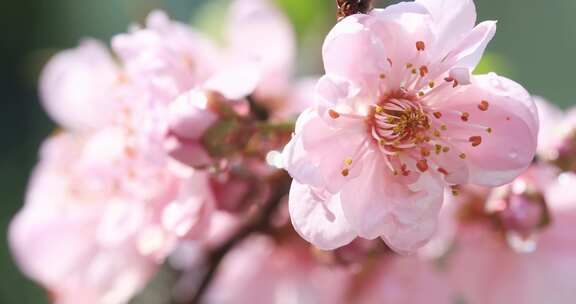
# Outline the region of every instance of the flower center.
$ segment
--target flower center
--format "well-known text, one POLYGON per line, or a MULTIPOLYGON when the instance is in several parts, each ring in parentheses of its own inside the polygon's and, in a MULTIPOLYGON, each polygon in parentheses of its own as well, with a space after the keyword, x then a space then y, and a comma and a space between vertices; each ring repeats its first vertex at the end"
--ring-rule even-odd
POLYGON ((429 117, 422 107, 419 101, 403 98, 391 98, 380 104, 375 106, 369 121, 372 136, 383 148, 389 152, 395 152, 404 149, 411 148, 427 139, 426 134, 431 127, 429 117))

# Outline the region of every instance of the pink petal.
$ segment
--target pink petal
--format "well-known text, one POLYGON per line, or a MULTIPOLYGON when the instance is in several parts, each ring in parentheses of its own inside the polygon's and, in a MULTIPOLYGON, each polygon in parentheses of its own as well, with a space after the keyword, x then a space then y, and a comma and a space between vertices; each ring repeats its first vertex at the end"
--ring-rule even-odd
POLYGON ((532 162, 537 141, 538 119, 535 106, 529 94, 518 84, 506 78, 491 74, 490 75, 476 76, 472 78, 472 84, 464 87, 451 96, 446 98, 435 106, 440 112, 449 113, 453 111, 468 112, 470 116, 468 123, 460 121, 458 115, 445 119, 452 123, 446 132, 447 136, 453 138, 453 144, 466 155, 466 160, 469 166, 470 182, 478 185, 495 186, 509 182, 527 167, 532 162), (473 136, 481 138, 481 143, 474 147, 470 141, 473 136), (479 109, 479 104, 483 101, 487 101, 489 105, 487 110, 483 111, 479 109))
MULTIPOLYGON (((479 63, 486 47, 494 36, 496 31, 496 21, 484 21, 476 26, 472 31, 470 31, 466 37, 456 45, 454 49, 447 55, 447 61, 453 63, 453 66, 460 67, 465 67, 471 70, 479 63)), ((468 84, 463 82, 460 84, 468 84)))
POLYGON ((373 239, 383 234, 385 226, 393 220, 391 213, 395 203, 410 196, 410 192, 406 186, 397 182, 388 174, 389 170, 381 159, 375 153, 371 153, 363 159, 362 170, 357 178, 351 179, 343 185, 340 197, 343 211, 346 219, 361 238, 373 239))
POLYGON ((423 5, 429 11, 432 16, 434 24, 434 31, 437 38, 437 46, 435 49, 435 57, 439 57, 443 56, 457 44, 473 27, 476 21, 476 12, 473 0, 417 0, 416 3, 423 5))
POLYGON ((370 88, 376 85, 375 81, 378 80, 378 75, 384 71, 389 70, 389 64, 386 59, 386 51, 381 41, 377 39, 365 24, 373 18, 365 15, 355 15, 346 18, 339 22, 330 32, 326 38, 322 50, 325 70, 327 75, 337 76, 356 81, 358 86, 370 88), (341 55, 346 53, 346 57, 341 55))
POLYGON ((227 28, 227 38, 230 45, 231 52, 236 56, 254 61, 260 70, 261 76, 257 89, 257 93, 266 97, 282 95, 288 93, 290 79, 292 75, 295 52, 295 39, 292 26, 287 18, 273 5, 272 1, 264 0, 235 0, 231 8, 227 28))
POLYGON ((176 137, 177 136, 168 136, 164 143, 164 148, 167 152, 169 156, 183 164, 193 167, 201 167, 209 165, 212 161, 210 156, 200 142, 193 140, 188 140, 176 137))
POLYGON ((561 109, 560 109, 551 103, 540 97, 534 97, 538 110, 540 124, 540 128, 538 138, 538 143, 537 147, 539 156, 543 157, 546 159, 552 159, 556 158, 558 152, 556 151, 557 145, 561 139, 562 135, 559 131, 562 127, 560 123, 564 117, 561 109))
POLYGON ((252 62, 233 64, 220 71, 207 80, 205 87, 207 89, 217 91, 230 100, 237 100, 245 97, 254 92, 261 79, 261 75, 259 70, 252 62))
POLYGON ((53 119, 64 127, 73 130, 85 130, 94 128, 102 125, 109 119, 114 111, 113 88, 115 83, 118 79, 118 73, 116 65, 109 52, 101 42, 94 40, 84 40, 77 49, 63 51, 52 58, 45 67, 40 78, 40 89, 41 99, 46 110, 53 119))
POLYGON ((208 109, 208 96, 204 91, 192 90, 182 94, 169 105, 169 109, 168 118, 171 131, 177 135, 189 139, 199 139, 204 133, 217 119, 217 115, 208 109))
POLYGON ((343 78, 335 76, 323 75, 318 81, 315 89, 316 95, 316 102, 320 115, 328 124, 336 126, 345 127, 350 124, 354 124, 358 121, 352 121, 346 116, 342 116, 337 119, 334 119, 332 110, 339 114, 356 114, 359 112, 368 112, 366 99, 359 95, 361 88, 343 78))
POLYGON ((284 148, 282 155, 284 169, 296 180, 302 183, 316 187, 322 187, 325 183, 323 178, 318 169, 318 164, 310 160, 307 156, 307 152, 304 148, 301 134, 297 134, 292 139, 284 148))
POLYGON ((289 196, 289 209, 292 222, 297 232, 305 239, 321 249, 326 250, 331 250, 347 244, 357 236, 344 217, 338 195, 332 195, 321 190, 314 190, 312 187, 293 181, 289 196))
POLYGON ((307 158, 313 163, 317 165, 320 173, 324 181, 326 181, 326 189, 332 193, 338 192, 342 184, 354 179, 361 172, 362 164, 362 151, 366 144, 366 138, 363 120, 358 120, 358 124, 354 127, 348 128, 333 128, 327 124, 324 120, 317 116, 309 120, 303 128, 302 133, 302 141, 303 147, 307 154, 307 158), (352 163, 349 167, 345 164, 348 159, 352 159, 352 163), (348 173, 342 173, 345 169, 348 173))
POLYGON ((292 89, 285 103, 277 110, 275 115, 279 117, 284 119, 294 117, 299 114, 303 112, 305 109, 314 105, 315 97, 315 92, 316 86, 318 82, 319 76, 313 77, 307 77, 300 79, 294 84, 292 89))
POLYGON ((391 211, 395 218, 397 223, 409 226, 413 226, 437 217, 441 209, 444 195, 444 184, 437 174, 426 173, 428 174, 421 174, 419 180, 415 183, 408 186, 409 191, 405 197, 400 197, 396 200, 391 202, 392 206, 391 211))

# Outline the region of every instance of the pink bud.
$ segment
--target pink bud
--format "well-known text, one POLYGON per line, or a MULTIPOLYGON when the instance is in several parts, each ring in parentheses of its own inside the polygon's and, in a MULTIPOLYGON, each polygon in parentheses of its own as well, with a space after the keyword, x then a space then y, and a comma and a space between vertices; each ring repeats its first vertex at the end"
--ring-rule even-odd
POLYGON ((208 109, 208 105, 210 96, 208 92, 197 90, 191 90, 181 95, 172 102, 169 108, 169 125, 171 132, 177 136, 189 139, 199 139, 208 128, 216 122, 218 118, 217 114, 208 109))
POLYGON ((543 221, 543 217, 546 216, 544 202, 535 198, 530 197, 524 193, 520 195, 513 195, 507 200, 506 208, 499 213, 499 216, 504 226, 507 230, 516 232, 524 236, 528 236, 540 228, 543 221))
POLYGON ((168 154, 174 159, 186 165, 193 167, 205 167, 211 163, 211 159, 206 151, 198 141, 185 139, 171 134, 166 138, 164 143, 164 147, 168 154))

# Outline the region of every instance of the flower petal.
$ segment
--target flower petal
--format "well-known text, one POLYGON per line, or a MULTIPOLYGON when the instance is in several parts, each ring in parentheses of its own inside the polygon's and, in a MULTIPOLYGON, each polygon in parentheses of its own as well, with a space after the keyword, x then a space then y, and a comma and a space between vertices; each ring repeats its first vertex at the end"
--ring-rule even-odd
POLYGON ((433 18, 435 27, 435 32, 438 39, 436 50, 438 57, 445 55, 450 50, 454 47, 456 43, 462 39, 464 35, 472 29, 476 21, 476 12, 473 0, 417 0, 416 3, 423 5, 429 11, 433 18))
POLYGON ((356 237, 356 233, 353 231, 343 215, 339 195, 330 195, 329 193, 314 189, 297 181, 293 181, 289 196, 289 209, 293 225, 296 231, 305 239, 321 249, 326 250, 331 250, 346 245, 356 237))
POLYGON ((283 95, 288 93, 289 83, 291 79, 295 54, 295 39, 291 24, 286 16, 271 3, 274 1, 262 0, 237 0, 232 3, 227 29, 227 39, 230 45, 230 53, 254 61, 259 68, 261 76, 256 93, 265 97, 283 95))
POLYGON ((303 127, 302 134, 302 141, 303 147, 307 154, 306 156, 312 163, 317 164, 320 173, 323 179, 326 183, 326 189, 332 193, 338 192, 343 184, 353 179, 358 176, 362 169, 362 161, 363 151, 366 145, 366 137, 364 124, 364 120, 358 120, 356 125, 352 125, 348 128, 336 128, 329 126, 321 117, 315 116, 303 127), (351 164, 347 164, 348 160, 351 160, 351 164))
POLYGON ((479 63, 487 45, 495 35, 496 29, 496 21, 486 21, 479 24, 461 41, 455 47, 447 56, 447 61, 452 62, 454 67, 465 67, 471 70, 479 63))
POLYGON ((392 225, 388 225, 389 229, 382 237, 385 243, 398 253, 407 254, 413 253, 418 249, 425 245, 432 237, 435 233, 438 222, 435 216, 425 221, 412 225, 404 225, 398 224, 392 225))
POLYGON ((394 180, 384 162, 377 153, 372 153, 363 158, 363 169, 360 176, 354 179, 349 180, 342 188, 340 196, 345 217, 361 238, 373 239, 383 234, 384 228, 393 220, 391 212, 395 203, 405 198, 410 197, 411 193, 408 187, 394 180))
POLYGON ((374 36, 372 31, 364 24, 375 18, 365 15, 353 15, 342 20, 332 29, 326 38, 322 50, 325 70, 327 75, 338 76, 357 81, 356 85, 364 87, 374 87, 380 73, 389 69, 389 64, 386 59, 386 51, 381 41, 374 36))
POLYGON ((486 186, 497 186, 509 182, 527 167, 534 157, 537 140, 538 124, 538 118, 535 106, 530 95, 518 84, 506 78, 492 74, 487 75, 472 77, 472 84, 455 91, 453 95, 442 100, 435 107, 443 113, 469 113, 469 117, 465 122, 459 121, 459 116, 445 118, 449 125, 448 129, 445 133, 465 156, 468 164, 470 176, 470 183, 486 186), (482 106, 483 101, 487 107, 482 106))
POLYGON ((63 51, 52 58, 45 67, 40 78, 40 92, 43 105, 51 118, 64 127, 73 130, 83 130, 95 128, 104 124, 114 111, 114 101, 112 91, 114 84, 118 78, 117 68, 110 54, 104 45, 96 40, 84 40, 77 49, 63 51))

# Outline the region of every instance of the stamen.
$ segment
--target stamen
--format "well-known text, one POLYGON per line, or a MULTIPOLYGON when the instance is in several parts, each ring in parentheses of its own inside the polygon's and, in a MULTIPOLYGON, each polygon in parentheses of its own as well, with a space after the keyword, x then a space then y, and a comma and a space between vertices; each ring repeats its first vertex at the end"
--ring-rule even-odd
POLYGON ((462 121, 467 122, 469 120, 470 114, 467 112, 463 112, 465 113, 462 113, 461 117, 460 117, 462 121))
POLYGON ((490 127, 485 130, 489 133, 493 133, 491 132, 493 131, 491 127, 490 127))
POLYGON ((475 147, 481 144, 482 140, 482 137, 480 136, 472 136, 469 138, 469 142, 473 145, 471 146, 475 147))
POLYGON ((336 119, 340 117, 340 114, 334 110, 332 109, 331 109, 327 112, 329 112, 329 116, 333 119, 336 119))
POLYGON ((434 112, 433 115, 435 118, 440 119, 442 117, 442 113, 440 112, 434 112))
POLYGON ((427 157, 430 156, 430 149, 429 149, 425 147, 421 147, 421 154, 423 157, 427 157))
POLYGON ((416 44, 416 49, 419 51, 424 51, 425 49, 425 43, 422 41, 417 41, 416 44))
POLYGON ((449 174, 447 170, 441 167, 438 167, 437 171, 442 174, 444 175, 448 175, 449 174))
POLYGON ((465 159, 466 158, 466 154, 464 153, 460 153, 459 156, 460 159, 465 159))
POLYGON ((343 169, 342 168, 341 174, 342 176, 347 177, 349 174, 349 169, 347 168, 343 169))
POLYGON ((429 72, 428 68, 426 68, 428 67, 424 65, 419 68, 420 74, 421 77, 425 77, 429 72))
POLYGON ((345 165, 350 166, 353 162, 354 161, 350 158, 348 158, 344 160, 345 165))
POLYGON ((489 107, 489 105, 488 101, 484 100, 482 100, 478 106, 479 110, 483 111, 487 111, 489 107))
POLYGON ((435 150, 436 154, 440 154, 440 153, 442 150, 442 146, 440 144, 436 144, 435 146, 435 150))
POLYGON ((426 159, 421 159, 416 163, 416 167, 417 167, 419 171, 424 172, 425 172, 429 169, 428 164, 426 159))

